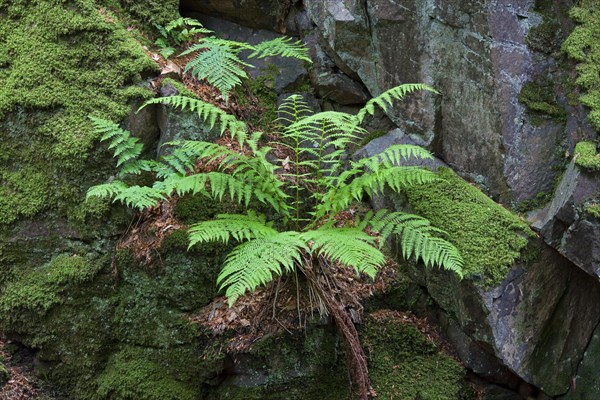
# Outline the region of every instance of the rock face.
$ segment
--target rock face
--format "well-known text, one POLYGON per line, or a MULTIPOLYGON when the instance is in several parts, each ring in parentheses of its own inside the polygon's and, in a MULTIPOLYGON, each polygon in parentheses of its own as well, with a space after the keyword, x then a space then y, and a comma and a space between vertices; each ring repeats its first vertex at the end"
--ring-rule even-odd
MULTIPOLYGON (((311 0, 306 2, 307 12, 314 24, 324 50, 345 74, 362 82, 373 96, 397 84, 409 82, 427 82, 439 90, 443 96, 414 98, 400 110, 389 115, 396 124, 408 132, 421 134, 448 164, 462 173, 479 179, 489 189, 491 194, 505 202, 531 199, 541 192, 550 191, 563 157, 560 151, 546 144, 565 141, 564 122, 557 118, 532 115, 518 99, 525 84, 546 76, 558 77, 555 62, 547 55, 531 49, 527 43, 530 31, 543 23, 541 15, 533 11, 533 2, 479 1, 455 3, 436 1, 399 1, 381 0, 359 1, 333 1, 311 0)), ((573 111, 568 118, 569 132, 575 132, 574 126, 590 130, 573 111)))
POLYGON ((600 277, 600 244, 594 239, 600 231, 600 219, 591 211, 598 198, 598 190, 600 186, 600 178, 597 173, 586 171, 571 161, 558 186, 551 203, 543 210, 531 216, 534 228, 539 230, 545 241, 587 273, 594 277, 600 277))

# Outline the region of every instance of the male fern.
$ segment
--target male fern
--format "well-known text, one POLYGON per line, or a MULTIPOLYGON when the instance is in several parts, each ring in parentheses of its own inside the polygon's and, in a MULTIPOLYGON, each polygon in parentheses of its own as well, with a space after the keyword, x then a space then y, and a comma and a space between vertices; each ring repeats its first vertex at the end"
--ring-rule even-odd
POLYGON ((397 192, 437 179, 436 174, 423 168, 402 165, 402 161, 413 158, 432 158, 431 154, 420 147, 407 145, 393 145, 379 154, 353 162, 346 162, 343 156, 366 132, 360 125, 367 113, 373 113, 375 105, 387 110, 392 101, 416 90, 433 90, 426 85, 400 85, 373 99, 355 115, 338 112, 310 113, 299 96, 291 96, 280 107, 280 146, 287 147, 293 154, 292 159, 276 160, 269 156, 272 148, 264 145, 261 132, 249 133, 246 125, 214 106, 201 101, 180 96, 150 100, 146 104, 161 103, 194 111, 211 127, 218 124, 222 133, 228 132, 245 149, 243 153, 218 144, 198 141, 175 142, 172 154, 157 162, 143 162, 137 159, 141 151, 141 145, 125 131, 107 121, 92 119, 95 128, 114 151, 120 166, 131 173, 149 170, 158 178, 151 187, 128 186, 122 179, 90 188, 88 196, 106 197, 138 209, 151 207, 173 195, 200 194, 220 203, 225 198, 246 208, 255 200, 272 209, 278 219, 276 223, 251 208, 246 214, 221 214, 211 221, 205 221, 192 225, 189 231, 190 246, 211 241, 234 242, 238 244, 226 260, 218 280, 219 287, 225 291, 231 306, 239 296, 287 272, 307 269, 306 260, 327 260, 373 277, 386 260, 380 246, 390 236, 397 237, 403 258, 422 259, 426 266, 438 265, 461 275, 462 259, 454 246, 444 239, 445 233, 417 215, 383 210, 363 216, 357 215, 341 227, 335 218, 353 204, 388 189, 397 192), (210 172, 197 172, 194 167, 199 163, 216 165, 210 172))
POLYGON ((281 37, 254 45, 248 43, 228 40, 211 36, 199 39, 197 43, 185 50, 181 55, 195 54, 194 58, 186 64, 184 71, 189 72, 198 79, 205 79, 210 84, 219 90, 224 100, 228 102, 230 92, 236 87, 240 85, 244 79, 249 78, 244 68, 255 68, 249 61, 243 61, 242 52, 249 52, 246 59, 271 57, 275 56, 298 59, 310 63, 307 49, 301 41, 295 41, 288 37, 281 37))

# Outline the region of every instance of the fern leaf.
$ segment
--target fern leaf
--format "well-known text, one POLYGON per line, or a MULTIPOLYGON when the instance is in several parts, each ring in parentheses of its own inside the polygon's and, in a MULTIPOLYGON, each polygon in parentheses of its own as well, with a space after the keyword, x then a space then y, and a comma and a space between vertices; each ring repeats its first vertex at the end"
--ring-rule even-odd
POLYGON ((89 188, 86 194, 86 201, 91 197, 109 198, 113 198, 119 195, 123 191, 128 188, 127 184, 123 182, 118 180, 111 181, 113 182, 93 186, 89 188))
POLYGON ((275 276, 279 276, 286 272, 294 270, 296 264, 301 262, 301 254, 309 250, 306 243, 297 232, 275 233, 251 240, 240 245, 233 249, 227 258, 223 268, 218 277, 217 282, 220 290, 225 289, 230 307, 242 295, 246 292, 255 290, 257 286, 265 284, 273 280, 275 276))
POLYGON ((120 191, 114 198, 113 202, 120 202, 126 206, 140 210, 156 206, 160 200, 166 200, 162 193, 154 188, 143 186, 130 186, 120 191))
POLYGON ((129 162, 135 161, 139 156, 143 150, 143 146, 137 138, 131 137, 130 132, 122 129, 114 122, 90 116, 95 133, 102 134, 101 141, 111 140, 108 149, 114 149, 114 157, 118 158, 117 163, 117 167, 129 162))
POLYGON ((198 243, 202 243, 214 241, 220 241, 227 244, 231 238, 239 242, 264 237, 278 232, 272 228, 271 224, 266 222, 264 215, 258 215, 250 210, 247 215, 233 214, 218 214, 215 220, 205 221, 192 225, 188 231, 190 241, 189 248, 198 243))
POLYGON ((378 96, 368 101, 364 107, 359 112, 356 116, 357 122, 358 124, 362 123, 367 114, 373 115, 375 110, 375 104, 385 111, 387 111, 392 105, 394 100, 400 100, 407 94, 419 90, 424 90, 439 94, 436 90, 429 86, 424 84, 403 84, 390 89, 384 92, 378 96))
POLYGON ((241 84, 241 78, 248 78, 243 66, 252 66, 242 61, 238 56, 239 51, 244 48, 253 48, 243 43, 214 38, 204 38, 198 44, 191 47, 180 55, 185 55, 194 52, 198 52, 195 58, 187 64, 184 70, 186 72, 190 71, 198 79, 205 79, 212 85, 220 91, 226 102, 228 101, 229 94, 232 89, 241 84))
POLYGON ((279 56, 299 59, 311 63, 313 62, 308 55, 308 50, 302 41, 293 41, 293 39, 288 37, 280 37, 269 41, 262 42, 254 46, 254 51, 247 57, 252 58, 256 57, 263 58, 273 56, 279 56))
POLYGON ((161 104, 170 105, 183 111, 188 110, 196 112, 199 118, 208 123, 209 127, 212 129, 218 120, 221 134, 228 130, 230 131, 231 137, 236 138, 243 143, 247 135, 247 127, 245 123, 236 119, 235 116, 229 114, 212 104, 200 100, 185 96, 170 96, 151 99, 145 102, 139 110, 151 104, 161 104))
POLYGON ((308 242, 312 242, 312 252, 321 255, 334 262, 337 262, 345 266, 354 268, 359 273, 364 273, 373 278, 378 270, 385 262, 385 258, 381 251, 374 246, 374 238, 357 228, 340 228, 325 226, 302 233, 302 238, 308 242))
POLYGON ((417 260, 421 258, 426 266, 438 265, 443 268, 454 272, 462 278, 463 259, 455 246, 441 237, 445 232, 431 225, 428 220, 417 215, 399 212, 389 213, 385 210, 381 210, 370 222, 372 230, 381 234, 382 244, 391 234, 398 237, 403 258, 408 260, 414 255, 417 260))

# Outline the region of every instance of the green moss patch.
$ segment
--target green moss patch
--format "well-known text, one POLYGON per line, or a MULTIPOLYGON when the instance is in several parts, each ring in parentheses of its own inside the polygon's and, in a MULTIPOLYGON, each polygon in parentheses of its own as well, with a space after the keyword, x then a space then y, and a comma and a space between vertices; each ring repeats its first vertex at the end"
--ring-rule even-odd
POLYGON ((570 57, 577 61, 577 72, 578 76, 576 82, 585 92, 580 98, 581 103, 591 108, 588 119, 593 127, 600 132, 600 14, 600 3, 596 0, 583 0, 578 2, 578 6, 572 8, 569 15, 577 23, 576 27, 562 45, 562 50, 570 57))
POLYGON ((379 398, 384 399, 458 400, 474 399, 473 392, 465 382, 466 371, 459 363, 438 350, 435 345, 413 326, 397 321, 392 318, 379 320, 369 317, 361 330, 361 339, 369 354, 369 370, 371 379, 379 398))
POLYGON ((596 144, 592 142, 583 141, 576 144, 574 154, 574 158, 576 165, 588 170, 593 171, 600 171, 600 156, 596 149, 596 144))
POLYGON ((585 207, 585 211, 591 215, 593 217, 600 220, 600 204, 593 204, 585 207))
POLYGON ((133 85, 142 83, 143 75, 158 68, 114 15, 98 2, 90 0, 68 2, 46 1, 0 3, 0 124, 0 136, 2 143, 0 154, 0 179, 2 186, 0 205, 0 223, 8 224, 20 217, 29 217, 46 208, 67 208, 83 199, 84 186, 96 180, 91 171, 101 163, 110 164, 105 159, 91 156, 98 135, 94 133, 87 118, 91 114, 119 122, 129 114, 132 100, 152 96, 151 91, 133 85))
POLYGON ((552 117, 562 121, 566 120, 566 113, 564 109, 558 105, 555 97, 553 86, 551 82, 540 83, 536 82, 529 82, 523 86, 518 98, 521 103, 527 106, 530 111, 552 117))
POLYGON ((18 318, 23 312, 28 311, 41 315, 45 314, 51 307, 62 302, 61 293, 67 288, 87 281, 93 278, 100 269, 99 265, 91 263, 82 257, 62 255, 55 258, 50 263, 23 276, 7 285, 0 299, 0 317, 5 321, 12 321, 18 318))
POLYGON ((522 250, 528 245, 528 237, 534 236, 527 224, 509 211, 497 204, 476 188, 466 182, 449 169, 441 168, 439 181, 425 185, 415 186, 406 192, 411 207, 419 214, 427 218, 436 226, 446 231, 449 239, 459 250, 464 260, 464 276, 480 279, 485 286, 493 286, 502 280, 515 261, 520 258, 522 250))
POLYGON ((134 347, 128 347, 111 357, 106 368, 97 381, 98 386, 97 393, 99 399, 126 400, 132 399, 147 400, 194 400, 199 397, 197 392, 192 388, 168 374, 166 370, 159 364, 146 358, 144 350, 134 347))

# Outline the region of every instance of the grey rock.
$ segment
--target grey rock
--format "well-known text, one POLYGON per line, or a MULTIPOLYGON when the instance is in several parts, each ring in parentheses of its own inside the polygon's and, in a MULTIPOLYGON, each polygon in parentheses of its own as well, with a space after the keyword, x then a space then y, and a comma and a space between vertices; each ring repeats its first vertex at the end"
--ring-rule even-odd
MULTIPOLYGON (((195 113, 188 111, 182 111, 174 108, 168 105, 159 105, 157 112, 157 124, 160 131, 160 135, 157 146, 157 157, 164 156, 170 154, 170 148, 164 144, 172 141, 185 140, 211 141, 220 136, 220 131, 218 125, 212 128, 195 113)), ((165 84, 161 89, 161 96, 165 97, 178 95, 178 90, 170 84, 165 84)))
MULTIPOLYGON (((493 375, 497 379, 502 379, 503 366, 551 396, 563 394, 570 388, 572 376, 577 373, 577 366, 600 319, 600 304, 596 301, 600 295, 600 286, 567 260, 557 257, 552 249, 545 247, 537 261, 530 265, 515 265, 501 284, 491 289, 480 288, 473 280, 459 282, 451 275, 425 269, 419 270, 420 280, 432 297, 453 322, 443 327, 447 336, 457 347, 462 360, 470 368, 484 376, 493 375), (494 358, 501 362, 500 366, 493 362, 494 358), (465 349, 465 343, 473 344, 465 349)), ((505 379, 511 379, 505 372, 505 379)))
POLYGON ((285 21, 293 5, 298 1, 262 0, 181 0, 180 8, 187 13, 192 12, 197 12, 230 20, 254 28, 267 29, 279 32, 285 30, 286 25, 285 21))
POLYGON ((590 201, 595 203, 600 189, 600 176, 579 169, 574 162, 571 162, 564 173, 551 202, 546 208, 529 216, 533 227, 540 232, 544 240, 550 245, 557 249, 560 253, 589 274, 595 277, 600 277, 600 243, 595 239, 600 233, 600 220, 584 211, 586 206, 590 201))

